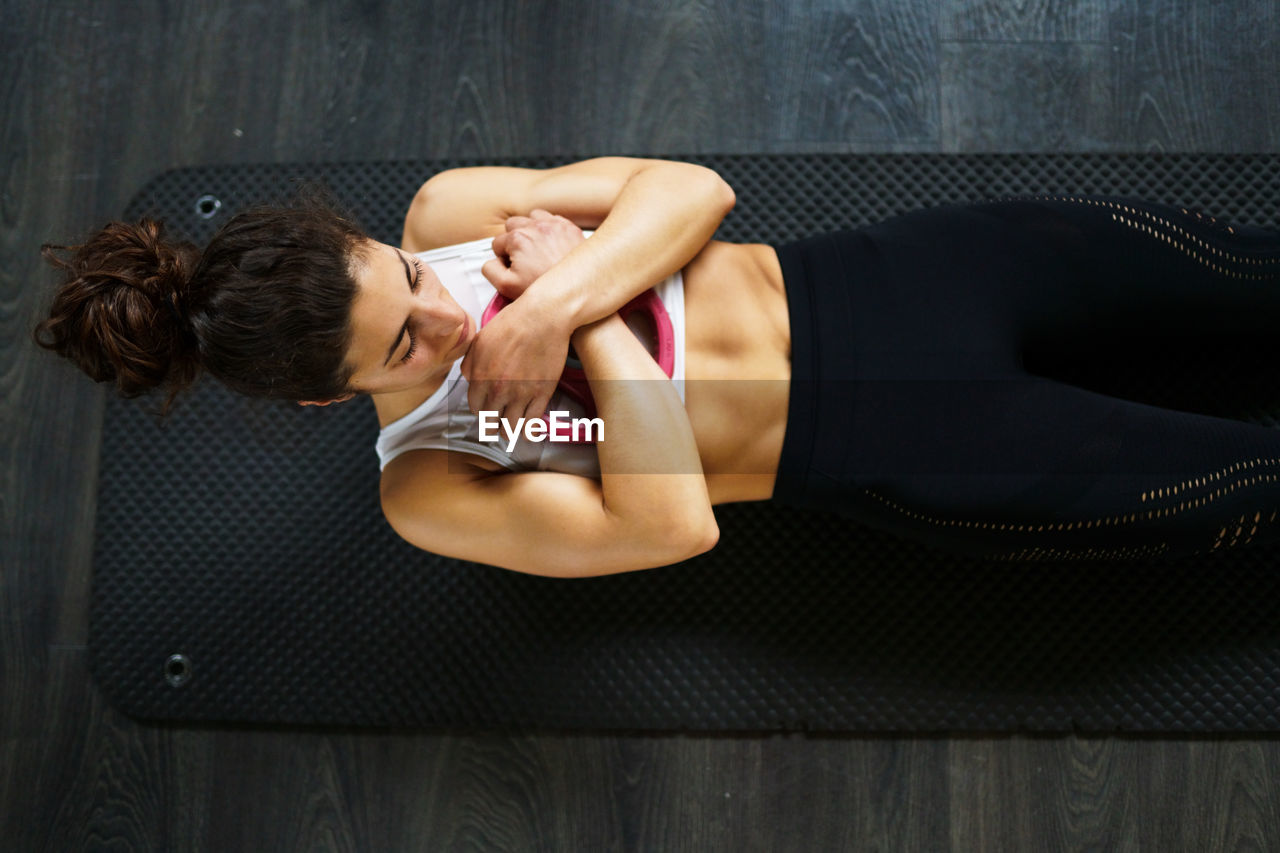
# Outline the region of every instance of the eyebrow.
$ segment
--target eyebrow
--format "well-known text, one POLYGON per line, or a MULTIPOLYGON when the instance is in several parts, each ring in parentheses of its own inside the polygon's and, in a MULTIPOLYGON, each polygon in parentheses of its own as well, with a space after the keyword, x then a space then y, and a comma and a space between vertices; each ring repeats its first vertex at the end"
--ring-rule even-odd
MULTIPOLYGON (((391 346, 385 359, 383 365, 385 367, 391 359, 400 345, 408 330, 410 320, 406 319, 405 323, 402 327, 399 334, 391 346)), ((401 252, 397 250, 396 255, 401 261, 406 273, 406 277, 410 291, 413 292, 413 278, 408 264, 401 252)))

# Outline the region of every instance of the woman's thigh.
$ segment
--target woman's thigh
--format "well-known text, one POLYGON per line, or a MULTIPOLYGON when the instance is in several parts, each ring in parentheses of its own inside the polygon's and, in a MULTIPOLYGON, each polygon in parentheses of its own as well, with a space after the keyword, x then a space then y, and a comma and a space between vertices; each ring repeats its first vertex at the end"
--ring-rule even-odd
POLYGON ((859 388, 857 417, 863 440, 851 446, 838 474, 848 511, 872 525, 946 548, 989 556, 1037 553, 1042 556, 1139 556, 1205 553, 1250 542, 1280 540, 1280 430, 1235 420, 1166 409, 1108 396, 1038 376, 1014 381, 953 383, 945 389, 922 383, 859 388))
POLYGON ((1185 335, 1203 331, 1272 334, 1280 320, 1280 234, 1262 229, 1236 226, 1172 207, 1106 196, 1012 200, 924 209, 860 230, 849 276, 857 294, 861 335, 877 342, 896 334, 904 352, 918 351, 925 343, 918 336, 929 334, 931 347, 972 348, 990 341, 991 347, 1024 345, 1045 336, 1086 345, 1088 332, 1185 335))

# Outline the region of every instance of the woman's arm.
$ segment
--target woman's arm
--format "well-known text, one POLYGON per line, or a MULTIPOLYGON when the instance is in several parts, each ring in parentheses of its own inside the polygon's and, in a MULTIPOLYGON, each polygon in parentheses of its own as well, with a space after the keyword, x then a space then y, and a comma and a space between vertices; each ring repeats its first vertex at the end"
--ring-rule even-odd
POLYGON ((504 233, 507 219, 543 209, 565 217, 583 229, 597 229, 589 245, 580 246, 528 288, 557 306, 557 316, 572 329, 606 316, 649 287, 685 266, 705 246, 737 200, 731 187, 712 170, 692 163, 607 156, 546 170, 505 167, 480 167, 449 170, 432 177, 419 189, 406 216, 403 240, 405 250, 414 252, 504 233))
POLYGON ((548 405, 573 329, 614 312, 632 298, 687 264, 705 245, 736 201, 732 189, 713 171, 690 163, 626 158, 599 158, 548 170, 487 167, 446 171, 428 180, 419 191, 405 220, 404 246, 412 251, 489 236, 505 235, 507 219, 542 209, 564 216, 581 227, 596 228, 596 234, 534 280, 520 282, 519 298, 482 331, 462 367, 471 384, 468 402, 473 411, 497 410, 510 419, 539 416, 548 405))
POLYGON ((382 481, 383 512, 395 530, 410 543, 435 553, 535 574, 563 577, 593 576, 655 567, 685 560, 714 547, 719 534, 688 417, 674 387, 621 320, 615 314, 575 331, 573 341, 591 383, 599 414, 605 424, 605 441, 597 443, 602 474, 601 482, 568 474, 540 472, 494 474, 471 468, 444 451, 410 451, 385 468, 382 481))

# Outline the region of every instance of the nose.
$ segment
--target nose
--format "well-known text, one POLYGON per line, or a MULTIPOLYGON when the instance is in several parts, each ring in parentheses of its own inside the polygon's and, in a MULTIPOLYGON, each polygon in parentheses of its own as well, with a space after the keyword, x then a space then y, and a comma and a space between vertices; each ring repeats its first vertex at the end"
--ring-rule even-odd
POLYGON ((445 288, 441 287, 438 291, 423 301, 420 308, 424 322, 437 334, 455 333, 460 323, 465 322, 465 312, 456 302, 445 288))

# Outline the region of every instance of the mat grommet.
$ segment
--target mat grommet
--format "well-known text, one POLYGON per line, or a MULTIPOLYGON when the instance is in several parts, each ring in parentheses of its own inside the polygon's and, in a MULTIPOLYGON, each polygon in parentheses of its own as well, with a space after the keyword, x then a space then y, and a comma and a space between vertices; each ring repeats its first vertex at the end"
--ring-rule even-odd
POLYGON ((165 669, 165 678, 172 687, 181 687, 190 679, 192 669, 190 661, 186 656, 179 654, 173 654, 166 660, 165 669))
POLYGON ((196 199, 195 208, 196 215, 203 219, 210 219, 216 215, 220 210, 222 206, 221 201, 213 195, 206 194, 196 199))

